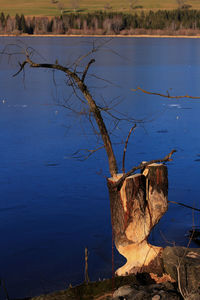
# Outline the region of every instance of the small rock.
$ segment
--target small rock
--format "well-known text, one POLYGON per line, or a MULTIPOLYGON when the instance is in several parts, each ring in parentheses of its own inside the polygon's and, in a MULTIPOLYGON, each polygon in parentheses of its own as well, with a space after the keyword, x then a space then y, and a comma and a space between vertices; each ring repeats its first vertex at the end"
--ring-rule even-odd
POLYGON ((116 298, 117 300, 117 297, 123 297, 128 295, 133 291, 131 287, 128 285, 124 285, 126 286, 123 286, 119 288, 114 292, 113 296, 114 300, 116 298))
POLYGON ((152 300, 160 300, 161 296, 160 298, 160 295, 154 295, 152 298, 152 300))

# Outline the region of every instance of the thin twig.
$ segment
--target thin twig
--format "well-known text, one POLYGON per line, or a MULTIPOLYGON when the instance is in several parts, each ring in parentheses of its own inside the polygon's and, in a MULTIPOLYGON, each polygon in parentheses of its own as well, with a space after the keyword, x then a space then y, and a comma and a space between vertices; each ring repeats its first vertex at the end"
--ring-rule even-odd
POLYGON ((101 146, 95 149, 80 149, 78 150, 74 153, 73 153, 72 157, 77 159, 83 161, 87 159, 92 155, 98 151, 104 148, 104 146, 105 145, 101 146), (88 155, 81 154, 81 152, 84 152, 88 155))
POLYGON ((7 289, 5 285, 5 281, 2 279, 0 279, 0 285, 2 285, 6 298, 6 300, 9 300, 9 297, 7 289))
POLYGON ((196 99, 200 99, 200 97, 196 97, 188 95, 187 94, 183 96, 170 96, 169 93, 167 95, 159 93, 152 92, 145 90, 138 86, 136 89, 131 89, 131 91, 135 91, 134 92, 138 90, 142 91, 142 92, 150 95, 154 95, 163 97, 173 99, 180 99, 185 98, 196 99))
POLYGON ((187 299, 185 298, 185 294, 182 289, 181 283, 180 272, 181 260, 177 260, 179 261, 177 266, 176 267, 177 271, 177 275, 178 287, 179 291, 183 298, 183 299, 187 299))
POLYGON ((13 77, 16 77, 24 68, 27 63, 27 61, 24 61, 22 64, 19 62, 20 69, 17 71, 18 72, 14 74, 13 77))
POLYGON ((176 203, 180 205, 185 206, 188 208, 189 208, 193 209, 192 213, 193 219, 193 230, 191 235, 190 236, 186 249, 185 248, 184 253, 181 258, 178 258, 178 265, 176 266, 177 272, 178 287, 181 294, 184 300, 189 299, 191 298, 189 297, 193 294, 186 290, 186 287, 183 291, 181 280, 180 272, 182 261, 183 263, 183 269, 184 267, 184 263, 183 261, 186 256, 190 245, 192 241, 195 230, 194 227, 194 210, 199 210, 192 207, 177 202, 171 201, 172 203, 176 203))
POLYGON ((166 243, 170 244, 174 246, 176 245, 174 241, 171 242, 168 240, 167 239, 161 230, 159 229, 160 234, 163 239, 165 242, 166 243))
POLYGON ((97 74, 88 74, 88 76, 92 77, 99 80, 107 83, 115 87, 121 88, 122 86, 115 83, 109 80, 96 75, 97 74))
POLYGON ((93 46, 92 44, 92 50, 91 50, 85 54, 80 56, 73 64, 73 65, 78 66, 82 60, 83 60, 87 57, 98 51, 103 48, 103 46, 110 42, 113 38, 109 38, 111 39, 102 40, 104 41, 97 46, 95 45, 95 41, 92 42, 93 46))
POLYGON ((125 143, 123 154, 122 167, 122 171, 124 175, 125 173, 125 159, 127 147, 129 139, 131 135, 131 134, 136 127, 136 124, 134 124, 134 125, 130 130, 126 140, 125 143))
POLYGON ((85 282, 88 284, 90 280, 89 281, 88 268, 88 250, 89 249, 85 248, 85 282))
POLYGON ((83 71, 82 79, 81 79, 83 83, 84 81, 86 76, 90 66, 91 66, 91 63, 92 65, 95 61, 95 59, 91 59, 85 68, 84 73, 83 71))
POLYGON ((179 202, 173 201, 167 201, 170 203, 177 204, 184 207, 197 211, 199 211, 200 213, 200 209, 187 205, 179 202))

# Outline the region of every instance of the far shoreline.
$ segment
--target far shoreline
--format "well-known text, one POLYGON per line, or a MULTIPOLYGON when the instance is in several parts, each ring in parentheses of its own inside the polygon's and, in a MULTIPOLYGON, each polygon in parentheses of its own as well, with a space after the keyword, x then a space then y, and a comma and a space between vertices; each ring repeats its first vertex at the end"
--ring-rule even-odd
POLYGON ((15 38, 26 37, 36 38, 39 37, 59 37, 66 38, 70 37, 74 37, 81 38, 79 37, 96 38, 176 38, 199 39, 200 37, 200 35, 164 35, 148 34, 128 35, 95 35, 73 34, 67 34, 69 35, 63 34, 21 34, 17 35, 13 34, 0 34, 0 37, 17 37, 15 38))

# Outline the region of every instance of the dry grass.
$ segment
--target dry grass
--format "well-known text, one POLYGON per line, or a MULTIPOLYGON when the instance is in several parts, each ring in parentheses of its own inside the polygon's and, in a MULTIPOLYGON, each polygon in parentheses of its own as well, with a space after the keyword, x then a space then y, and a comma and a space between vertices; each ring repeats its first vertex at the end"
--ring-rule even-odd
MULTIPOLYGON (((55 3, 57 1, 48 0, 0 0, 0 10, 7 14, 14 15, 17 13, 26 15, 43 16, 51 16, 60 15, 61 11, 59 7, 59 3, 62 4, 63 9, 64 13, 69 13, 73 11, 72 6, 72 2, 77 0, 59 0, 55 3)), ((79 0, 79 6, 78 11, 83 12, 93 12, 97 10, 103 10, 107 3, 112 7, 109 11, 132 12, 139 11, 137 10, 130 10, 130 2, 133 0, 126 0, 122 1, 118 0, 79 0)), ((134 5, 139 5, 143 6, 143 9, 146 10, 171 9, 176 9, 178 6, 176 0, 167 0, 163 1, 159 0, 137 0, 134 5)), ((185 3, 192 5, 192 9, 200 9, 200 0, 189 0, 185 3)))

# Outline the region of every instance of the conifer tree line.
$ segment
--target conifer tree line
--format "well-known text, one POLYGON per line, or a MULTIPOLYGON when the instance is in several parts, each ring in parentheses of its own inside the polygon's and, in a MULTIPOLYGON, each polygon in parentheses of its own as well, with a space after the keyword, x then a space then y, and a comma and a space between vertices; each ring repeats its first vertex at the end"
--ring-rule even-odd
POLYGON ((102 35, 111 34, 134 34, 137 29, 152 30, 163 30, 176 31, 185 29, 196 30, 200 30, 200 10, 175 9, 177 10, 160 10, 155 12, 151 11, 146 13, 142 12, 133 14, 110 12, 104 12, 100 11, 86 14, 74 13, 64 15, 57 17, 26 17, 17 13, 15 17, 5 16, 3 12, 0 15, 0 34, 81 34, 104 34, 102 35))

